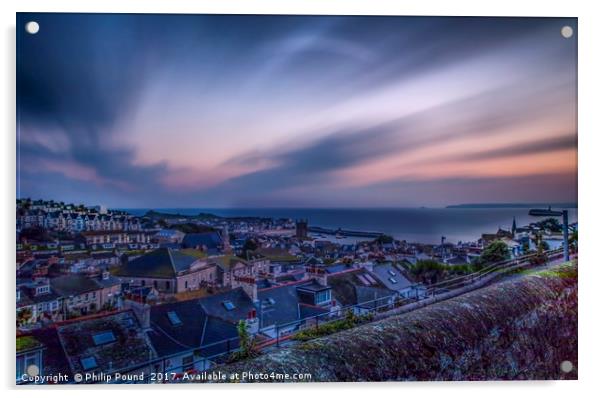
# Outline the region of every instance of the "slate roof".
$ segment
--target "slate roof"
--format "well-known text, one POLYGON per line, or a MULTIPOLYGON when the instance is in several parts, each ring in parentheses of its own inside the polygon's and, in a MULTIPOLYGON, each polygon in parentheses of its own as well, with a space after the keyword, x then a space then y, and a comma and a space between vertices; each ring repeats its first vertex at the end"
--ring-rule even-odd
POLYGON ((265 328, 274 325, 280 325, 292 322, 300 319, 299 301, 297 291, 298 284, 278 286, 263 290, 258 291, 259 308, 258 313, 260 317, 260 327, 265 328))
POLYGON ((241 288, 220 294, 203 298, 159 305, 151 307, 151 330, 148 334, 159 356, 171 355, 186 351, 197 349, 203 346, 208 346, 201 349, 201 355, 206 356, 221 354, 238 347, 238 339, 237 324, 239 320, 247 318, 248 312, 254 308, 250 299, 241 288), (232 311, 227 311, 223 303, 227 299, 236 306, 232 311), (181 323, 175 324, 171 322, 168 314, 174 312, 181 323), (231 339, 230 344, 223 340, 231 339))
MULTIPOLYGON (((384 299, 392 296, 396 293, 386 287, 383 283, 363 269, 356 270, 335 275, 328 277, 328 283, 332 289, 332 295, 342 306, 348 306, 360 304, 375 300, 384 299), (377 282, 369 285, 364 285, 359 277, 368 274, 377 282)), ((379 302, 364 305, 361 307, 371 307, 380 303, 379 302)))
POLYGON ((304 319, 317 316, 320 315, 329 313, 328 309, 317 306, 301 303, 299 304, 300 314, 300 319, 304 319))
POLYGON ((35 288, 30 288, 26 286, 19 286, 18 288, 20 291, 20 300, 16 302, 16 308, 20 308, 28 306, 45 302, 49 302, 54 301, 62 297, 55 291, 51 288, 49 293, 39 294, 41 295, 35 295, 35 288))
POLYGON ((185 235, 182 241, 182 246, 185 248, 195 248, 199 246, 205 246, 208 252, 216 252, 222 244, 222 239, 217 231, 212 231, 214 232, 189 233, 185 235))
POLYGON ((296 256, 291 254, 288 250, 281 248, 258 248, 254 253, 249 253, 254 255, 258 254, 269 259, 273 262, 297 262, 300 260, 296 256))
POLYGON ((330 287, 321 285, 314 280, 310 283, 301 285, 298 286, 298 289, 302 290, 306 290, 312 292, 317 292, 330 289, 330 287))
POLYGON ((407 279, 398 269, 390 263, 383 263, 374 265, 372 274, 376 278, 384 285, 389 289, 397 291, 400 291, 412 285, 412 282, 407 279), (393 278, 397 283, 393 283, 389 278, 393 278), (395 274, 393 276, 391 272, 395 274))
POLYGON ((246 319, 250 311, 254 310, 255 308, 252 301, 244 291, 242 287, 222 293, 204 297, 199 300, 200 304, 207 315, 221 319, 229 322, 236 323, 242 319, 246 319), (228 301, 234 305, 234 309, 230 310, 227 310, 224 305, 224 301, 228 301))
POLYGON ((102 286, 95 280, 79 274, 70 274, 49 279, 51 288, 53 290, 62 296, 67 297, 72 295, 75 296, 89 292, 102 289, 102 286))
POLYGON ((113 275, 109 275, 106 279, 103 279, 102 276, 96 280, 99 285, 106 288, 112 287, 121 284, 121 281, 113 275))
POLYGON ((57 333, 65 352, 66 357, 72 372, 79 373, 86 371, 83 362, 88 358, 93 358, 96 365, 93 369, 86 370, 98 372, 123 369, 133 366, 151 359, 156 358, 156 353, 146 335, 142 330, 135 316, 132 311, 124 311, 118 313, 69 323, 57 327, 57 333), (109 334, 113 339, 99 339, 99 334, 109 334))
POLYGON ((221 256, 211 257, 210 260, 217 264, 219 268, 224 271, 228 271, 239 262, 245 264, 247 264, 245 260, 239 257, 230 255, 225 255, 221 256))
POLYGON ((351 269, 351 266, 347 264, 341 263, 337 263, 335 264, 329 265, 324 267, 325 272, 329 274, 336 273, 344 271, 351 269))
POLYGON ((125 266, 120 267, 116 270, 115 275, 120 276, 140 277, 163 278, 173 278, 179 273, 184 272, 189 270, 191 265, 198 259, 193 256, 187 255, 179 251, 166 248, 160 248, 129 261, 125 266))

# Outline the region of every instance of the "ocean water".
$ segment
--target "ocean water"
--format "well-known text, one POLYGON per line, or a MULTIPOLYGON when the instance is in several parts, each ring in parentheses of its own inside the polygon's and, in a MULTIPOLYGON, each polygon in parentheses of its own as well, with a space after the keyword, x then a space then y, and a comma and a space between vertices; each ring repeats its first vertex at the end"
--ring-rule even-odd
MULTIPOLYGON (((510 230, 514 216, 519 227, 542 219, 528 216, 528 208, 419 208, 371 209, 320 209, 298 208, 241 208, 219 209, 195 208, 172 208, 170 209, 153 209, 162 212, 195 215, 201 212, 227 217, 238 216, 252 216, 277 218, 308 219, 310 226, 318 226, 328 228, 381 232, 409 242, 440 243, 442 235, 446 237, 446 241, 451 243, 475 241, 484 233, 495 233, 499 227, 510 230)), ((122 209, 136 215, 144 215, 149 209, 122 209)), ((569 209, 569 222, 576 222, 578 209, 569 209)))

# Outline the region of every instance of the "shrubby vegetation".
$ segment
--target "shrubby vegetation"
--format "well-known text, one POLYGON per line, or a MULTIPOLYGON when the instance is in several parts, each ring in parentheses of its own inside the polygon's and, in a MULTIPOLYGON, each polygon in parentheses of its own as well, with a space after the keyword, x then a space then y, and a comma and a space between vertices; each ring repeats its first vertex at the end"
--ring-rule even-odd
POLYGON ((393 237, 388 235, 383 234, 374 240, 375 243, 384 244, 388 244, 393 243, 394 239, 393 237))
POLYGON ((320 337, 355 327, 360 324, 371 321, 373 318, 372 314, 357 316, 351 311, 347 311, 345 317, 345 318, 327 323, 322 324, 315 327, 310 327, 296 333, 292 338, 296 340, 305 341, 320 337))
POLYGON ((406 268, 410 275, 417 281, 427 284, 434 284, 453 277, 465 275, 474 272, 474 270, 471 264, 451 265, 442 264, 435 260, 418 260, 415 265, 410 264, 406 266, 406 268))
POLYGON ((494 241, 485 248, 482 253, 480 257, 476 258, 471 264, 474 271, 478 271, 484 268, 488 265, 493 263, 502 261, 510 259, 510 251, 508 247, 505 242, 499 241, 494 241))
POLYGON ((558 219, 554 218, 547 218, 545 219, 537 222, 536 225, 543 229, 558 233, 563 231, 562 230, 562 226, 558 219))
POLYGON ((240 350, 232 353, 228 361, 229 362, 233 362, 245 359, 253 358, 259 355, 259 349, 257 348, 255 339, 252 337, 248 331, 246 323, 244 320, 240 320, 237 326, 238 337, 239 337, 240 350))

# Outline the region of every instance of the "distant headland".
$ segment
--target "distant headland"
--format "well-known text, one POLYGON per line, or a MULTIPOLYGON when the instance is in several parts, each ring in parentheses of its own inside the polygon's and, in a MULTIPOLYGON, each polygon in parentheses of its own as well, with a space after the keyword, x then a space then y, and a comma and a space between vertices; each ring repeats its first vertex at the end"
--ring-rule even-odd
POLYGON ((469 203, 465 204, 449 205, 445 208, 538 208, 542 207, 547 208, 547 207, 558 208, 578 208, 577 203, 571 203, 568 202, 564 203, 469 203))

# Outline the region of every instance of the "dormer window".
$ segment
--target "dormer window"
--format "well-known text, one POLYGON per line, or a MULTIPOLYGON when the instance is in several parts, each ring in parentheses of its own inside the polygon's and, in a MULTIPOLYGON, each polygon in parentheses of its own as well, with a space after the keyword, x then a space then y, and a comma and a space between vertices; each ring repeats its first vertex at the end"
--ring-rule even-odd
POLYGON ((394 276, 392 277, 396 276, 396 274, 393 270, 389 269, 388 271, 389 275, 394 276))

